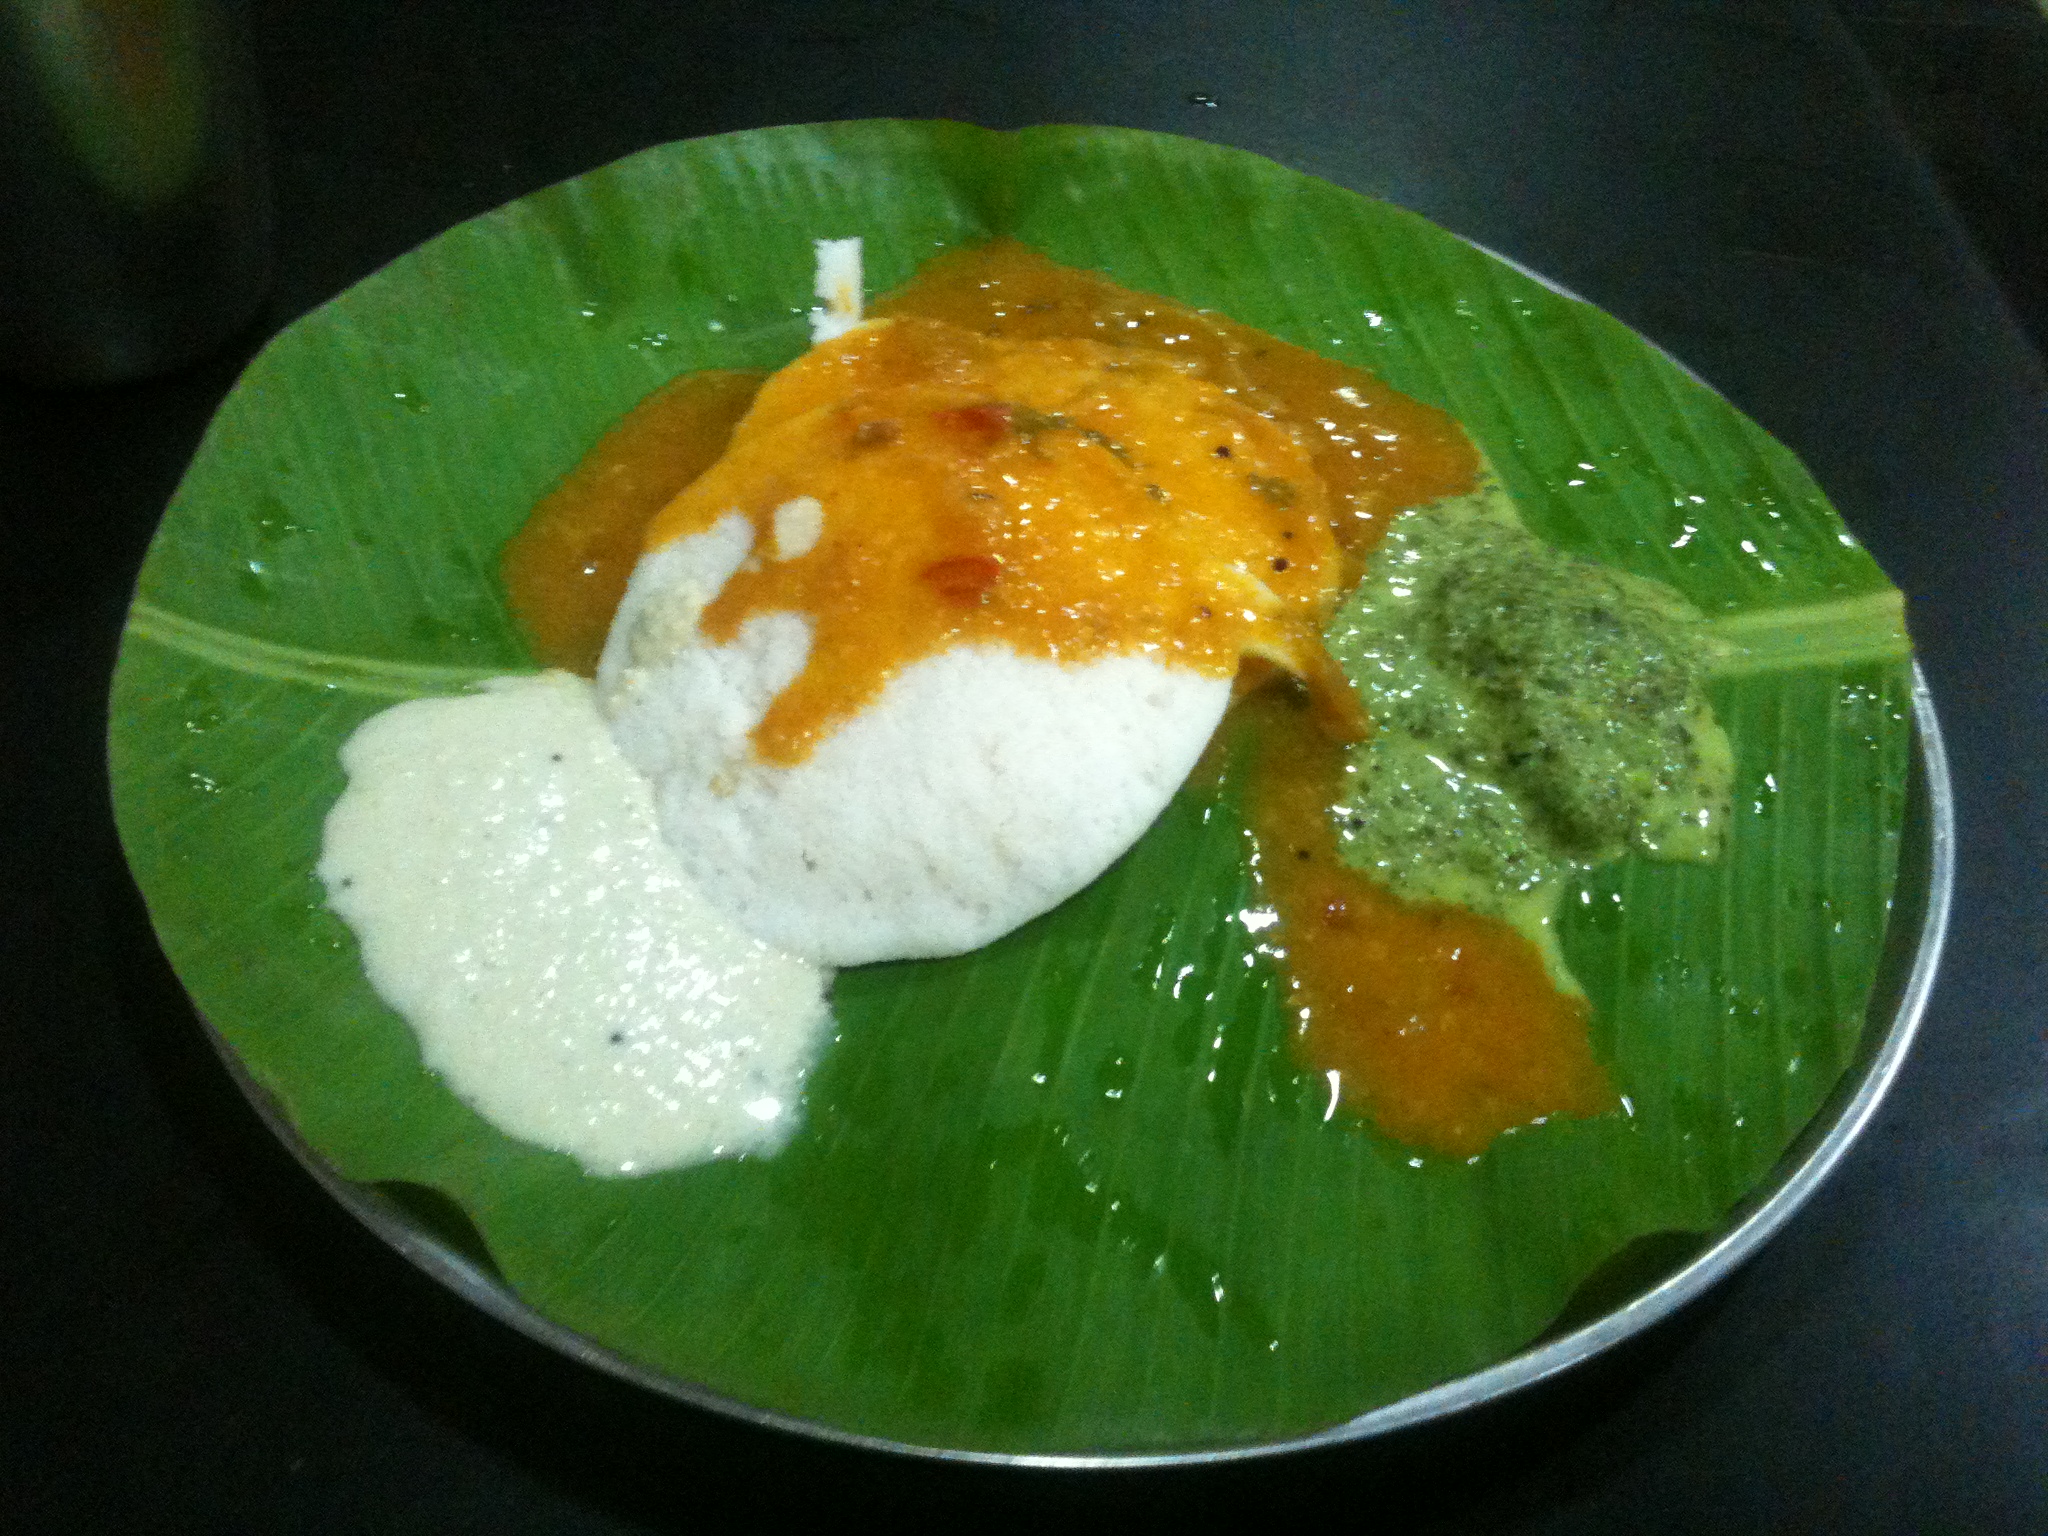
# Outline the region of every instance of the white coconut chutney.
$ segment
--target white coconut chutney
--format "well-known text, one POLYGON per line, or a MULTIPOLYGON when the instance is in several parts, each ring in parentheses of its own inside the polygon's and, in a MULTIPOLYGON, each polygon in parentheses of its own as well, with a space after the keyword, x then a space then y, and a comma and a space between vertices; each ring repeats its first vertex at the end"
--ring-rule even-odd
POLYGON ((554 672, 496 680, 474 695, 406 702, 365 721, 341 750, 350 783, 328 817, 319 871, 333 908, 356 933, 370 984, 415 1030, 425 1064, 505 1134, 570 1154, 592 1173, 629 1174, 780 1148, 797 1125, 805 1076, 831 1031, 826 972, 745 934, 697 892, 660 836, 647 784, 622 760, 582 678, 554 672))

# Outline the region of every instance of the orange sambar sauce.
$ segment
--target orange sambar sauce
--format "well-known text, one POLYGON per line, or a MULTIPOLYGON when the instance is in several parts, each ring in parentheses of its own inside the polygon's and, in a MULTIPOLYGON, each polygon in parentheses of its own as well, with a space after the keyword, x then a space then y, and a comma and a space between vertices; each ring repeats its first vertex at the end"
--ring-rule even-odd
POLYGON ((1258 849, 1257 878, 1278 919, 1273 947, 1282 951, 1300 1056, 1318 1071, 1335 1074, 1343 1097, 1398 1140, 1456 1155, 1477 1155, 1502 1131, 1560 1114, 1593 1115, 1615 1107, 1614 1091, 1590 1048, 1586 1000, 1554 989, 1536 946, 1498 919, 1447 904, 1409 902, 1342 863, 1329 808, 1341 798, 1342 757, 1326 749, 1312 717, 1282 691, 1272 690, 1239 706, 1256 715, 1245 813, 1258 849))
MULTIPOLYGON (((750 733, 757 759, 791 766, 863 708, 907 665, 960 644, 996 644, 1022 655, 1076 664, 1130 653, 1227 680, 1249 654, 1301 676, 1321 676, 1321 632, 1341 591, 1342 565, 1314 464, 1293 431, 1169 358, 1084 338, 1006 339, 932 319, 900 314, 815 347, 766 383, 720 459, 664 508, 647 531, 648 548, 705 531, 735 513, 752 523, 754 551, 705 610, 698 627, 712 643, 728 643, 754 615, 796 611, 811 620, 807 661, 750 733)), ((1354 707, 1348 688, 1329 695, 1354 707)))
POLYGON ((1409 904, 1339 863, 1328 811, 1337 798, 1343 745, 1366 729, 1354 694, 1320 644, 1319 631, 1394 514, 1472 488, 1478 456, 1456 421, 1363 373, 1229 320, 1053 264, 1013 241, 944 254, 872 309, 894 323, 854 331, 774 375, 695 373, 655 392, 604 437, 507 546, 502 567, 511 604, 542 663, 590 673, 638 554, 738 512, 754 524, 756 554, 704 613, 703 632, 722 643, 754 613, 789 608, 813 617, 811 660, 753 733, 762 760, 790 764, 867 703, 902 665, 955 644, 982 640, 1068 662, 1137 651, 1216 675, 1293 675, 1303 687, 1247 690, 1260 745, 1246 804, 1285 962, 1298 1054, 1390 1135, 1425 1149, 1471 1156, 1512 1125, 1609 1108, 1614 1097, 1587 1044, 1584 1001, 1555 991, 1533 946, 1503 923, 1455 908, 1409 904), (831 509, 815 542, 779 556, 777 511, 808 496, 831 509))

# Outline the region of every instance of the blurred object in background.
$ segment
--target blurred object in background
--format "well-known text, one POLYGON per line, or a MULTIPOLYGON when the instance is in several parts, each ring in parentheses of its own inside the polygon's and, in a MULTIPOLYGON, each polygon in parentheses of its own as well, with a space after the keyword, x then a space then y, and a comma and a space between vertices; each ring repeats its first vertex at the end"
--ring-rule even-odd
POLYGON ((270 277, 272 215, 260 116, 240 9, 221 0, 0 0, 0 372, 43 386, 117 383, 168 372, 216 350, 255 316, 270 277))
POLYGON ((1919 142, 1943 191, 2038 350, 2048 355, 2048 178, 2041 173, 2048 164, 2048 0, 1841 0, 1838 10, 1880 78, 1905 124, 1919 142))

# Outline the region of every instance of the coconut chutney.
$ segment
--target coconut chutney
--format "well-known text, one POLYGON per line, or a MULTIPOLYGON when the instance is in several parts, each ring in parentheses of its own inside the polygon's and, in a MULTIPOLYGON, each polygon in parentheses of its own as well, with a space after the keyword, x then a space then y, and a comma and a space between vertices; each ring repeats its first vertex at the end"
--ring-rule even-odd
POLYGON ((583 678, 552 672, 496 680, 474 695, 408 701, 366 720, 341 750, 349 784, 327 817, 318 871, 332 907, 356 933, 369 983, 414 1029, 423 1063, 505 1134, 570 1154, 591 1173, 627 1174, 780 1148, 798 1123, 805 1075, 831 1032, 826 972, 746 935, 692 887, 657 830, 648 787, 619 756, 583 678))

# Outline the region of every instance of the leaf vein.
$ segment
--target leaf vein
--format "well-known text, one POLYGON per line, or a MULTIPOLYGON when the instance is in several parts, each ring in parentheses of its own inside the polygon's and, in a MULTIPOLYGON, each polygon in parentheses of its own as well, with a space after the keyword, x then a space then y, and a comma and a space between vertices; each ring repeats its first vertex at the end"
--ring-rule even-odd
POLYGON ((222 629, 140 601, 131 609, 126 628, 127 634, 224 669, 266 679, 364 695, 400 699, 464 691, 507 670, 411 662, 339 654, 285 644, 222 629))

